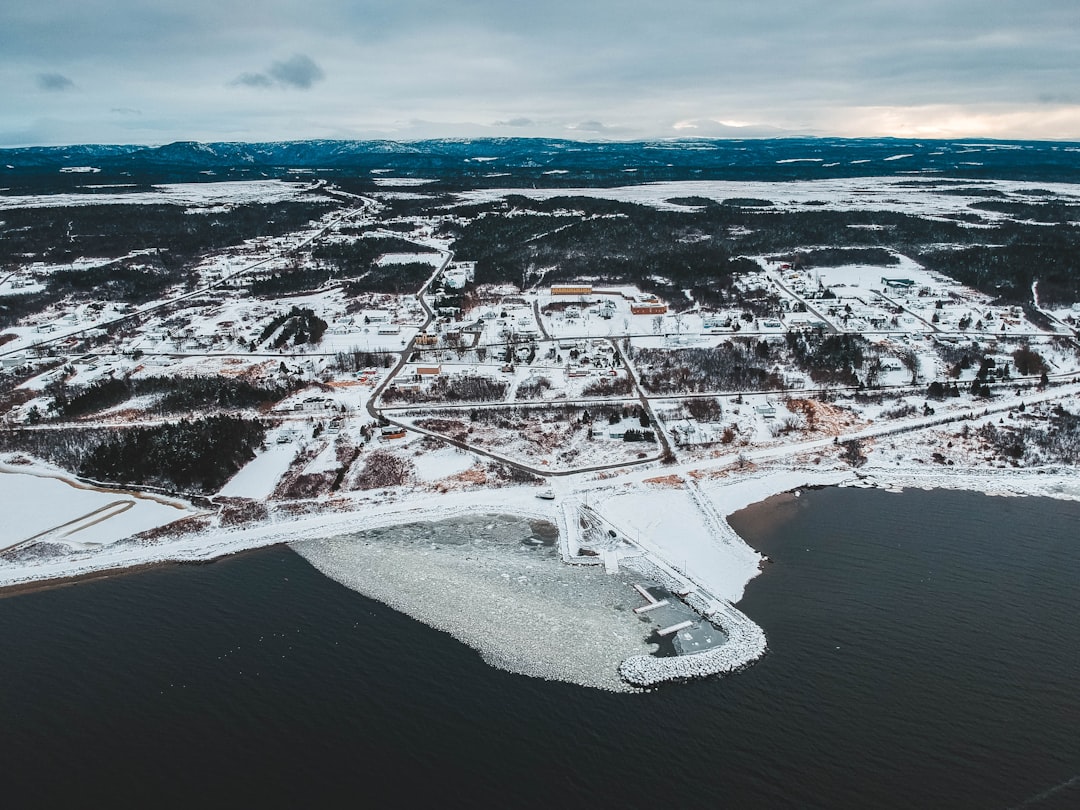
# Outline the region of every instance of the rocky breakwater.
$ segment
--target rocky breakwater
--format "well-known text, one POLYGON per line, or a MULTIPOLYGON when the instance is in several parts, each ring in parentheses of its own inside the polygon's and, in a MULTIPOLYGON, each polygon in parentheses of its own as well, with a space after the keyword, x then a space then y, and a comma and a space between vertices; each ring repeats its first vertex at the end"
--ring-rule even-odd
POLYGON ((743 669, 762 657, 767 652, 767 641, 763 630, 747 616, 728 601, 713 596, 662 561, 654 557, 639 557, 628 562, 630 567, 649 579, 659 583, 673 593, 683 593, 686 605, 726 635, 725 643, 708 649, 674 656, 634 655, 620 662, 618 674, 628 684, 639 687, 648 687, 662 683, 727 674, 743 669))
POLYGON ((722 600, 710 600, 708 605, 697 605, 693 593, 686 601, 728 635, 725 644, 704 651, 669 657, 657 657, 646 655, 635 655, 624 660, 619 667, 619 674, 627 683, 640 687, 648 687, 663 683, 732 673, 746 667, 764 655, 767 650, 766 637, 761 628, 731 604, 722 600))

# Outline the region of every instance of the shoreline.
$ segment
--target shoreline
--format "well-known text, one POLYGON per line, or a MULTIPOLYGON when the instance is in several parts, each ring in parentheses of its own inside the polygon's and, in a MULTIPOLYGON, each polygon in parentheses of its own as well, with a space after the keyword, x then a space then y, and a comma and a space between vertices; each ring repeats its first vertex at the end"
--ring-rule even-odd
MULTIPOLYGON (((562 524, 559 503, 537 499, 533 487, 515 487, 471 492, 439 494, 436 505, 428 495, 412 496, 381 504, 359 503, 352 510, 274 519, 261 525, 239 529, 214 529, 148 545, 118 544, 96 551, 20 564, 0 563, 0 597, 51 584, 80 581, 163 564, 203 563, 250 550, 298 540, 335 537, 364 529, 381 528, 415 522, 444 520, 470 514, 510 512, 562 524)), ((1063 468, 982 470, 945 468, 927 470, 866 465, 858 470, 831 470, 760 468, 735 478, 701 479, 700 485, 724 519, 732 513, 773 496, 806 487, 829 486, 861 487, 900 491, 907 488, 965 490, 997 497, 1044 497, 1061 500, 1080 500, 1080 483, 1063 468)), ((580 497, 586 489, 598 503, 630 490, 632 482, 613 481, 603 486, 579 488, 565 497, 580 497)))
MULTIPOLYGON (((507 515, 548 521, 559 528, 557 546, 562 565, 587 562, 601 571, 624 556, 629 570, 685 594, 684 601, 702 618, 727 633, 726 643, 704 651, 666 658, 632 652, 618 664, 618 677, 632 687, 648 688, 665 683, 733 673, 749 666, 768 652, 763 629, 736 607, 746 584, 762 572, 762 557, 727 522, 732 513, 782 493, 827 486, 881 489, 898 492, 908 489, 943 489, 978 492, 997 497, 1049 497, 1061 500, 1080 500, 1080 485, 1060 469, 1023 470, 917 469, 869 465, 860 469, 757 468, 735 477, 689 477, 674 486, 640 474, 625 480, 573 487, 557 501, 538 500, 535 486, 441 494, 437 499, 421 496, 354 504, 353 510, 275 520, 249 528, 211 531, 149 545, 122 544, 96 552, 26 564, 0 567, 0 599, 107 578, 135 574, 158 566, 207 564, 245 552, 283 544, 306 559, 296 544, 314 540, 343 540, 359 532, 488 515, 507 515), (667 513, 665 535, 677 534, 686 544, 688 527, 704 528, 715 552, 730 568, 719 581, 705 563, 676 565, 670 538, 647 539, 655 528, 619 511, 620 497, 641 501, 651 492, 653 501, 675 492, 687 495, 686 505, 667 513), (620 515, 623 550, 586 558, 577 555, 584 534, 579 523, 589 510, 580 500, 586 494, 601 517, 608 508, 620 515), (671 530, 672 523, 683 529, 682 534, 671 530)), ((449 626, 431 624, 403 603, 357 588, 353 589, 453 635, 474 648, 479 648, 449 626)), ((565 679, 583 686, 597 686, 600 682, 584 678, 565 679)), ((518 667, 509 660, 488 662, 513 671, 518 667)), ((335 572, 315 566, 327 577, 342 582, 335 572)))
POLYGON ((205 559, 189 560, 173 560, 167 559, 136 563, 129 566, 89 571, 48 579, 0 585, 0 600, 26 594, 74 586, 88 582, 134 575, 156 569, 163 568, 212 565, 220 561, 279 546, 289 546, 284 541, 240 550, 205 559))
POLYGON ((284 520, 277 518, 250 528, 215 529, 143 545, 121 542, 99 550, 20 564, 0 563, 0 595, 25 586, 43 586, 50 582, 85 579, 90 576, 103 576, 154 565, 205 563, 246 551, 299 540, 335 537, 366 529, 382 528, 416 522, 435 521, 472 514, 508 512, 555 522, 554 507, 535 498, 535 488, 519 488, 439 495, 439 505, 432 505, 430 496, 403 499, 374 506, 364 503, 351 510, 301 516, 284 520))
POLYGON ((162 561, 156 562, 139 563, 128 567, 86 572, 44 580, 38 580, 12 584, 0 585, 0 600, 26 594, 69 587, 91 581, 122 577, 136 574, 159 567, 182 564, 176 562, 162 561))

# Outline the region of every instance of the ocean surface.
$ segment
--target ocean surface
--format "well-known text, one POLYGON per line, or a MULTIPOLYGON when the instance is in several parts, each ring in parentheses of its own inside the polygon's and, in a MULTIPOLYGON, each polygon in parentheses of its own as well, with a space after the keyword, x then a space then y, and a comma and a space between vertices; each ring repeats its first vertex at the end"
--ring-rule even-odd
POLYGON ((732 523, 775 562, 749 586, 741 606, 769 636, 770 655, 740 674, 627 696, 527 678, 490 668, 459 642, 330 581, 286 548, 271 548, 206 565, 167 567, 0 599, 0 796, 5 807, 162 806, 308 807, 743 808, 1077 808, 1080 796, 1080 504, 1033 499, 990 498, 976 493, 826 489, 771 499, 734 515, 732 523))

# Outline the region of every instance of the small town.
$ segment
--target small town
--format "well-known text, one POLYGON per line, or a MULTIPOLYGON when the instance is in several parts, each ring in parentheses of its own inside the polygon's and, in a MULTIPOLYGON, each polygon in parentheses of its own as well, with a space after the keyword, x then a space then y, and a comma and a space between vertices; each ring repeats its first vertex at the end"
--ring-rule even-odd
MULTIPOLYGON (((115 204, 182 204, 185 217, 206 217, 269 199, 313 218, 220 250, 201 251, 184 275, 170 277, 163 249, 142 244, 115 258, 19 262, 2 279, 7 300, 40 304, 4 328, 3 470, 30 502, 57 487, 82 491, 61 512, 17 511, 0 556, 0 578, 11 585, 160 560, 227 553, 297 535, 387 525, 487 504, 493 514, 512 507, 557 526, 562 563, 602 569, 659 590, 640 617, 656 619, 657 640, 671 634, 686 655, 627 657, 620 677, 638 685, 739 669, 766 651, 765 636, 732 605, 765 561, 733 534, 724 515, 768 494, 820 482, 894 486, 906 477, 962 486, 973 476, 1050 472, 1076 457, 1077 305, 1042 304, 1036 280, 1026 306, 983 293, 895 249, 814 247, 717 260, 718 282, 686 288, 636 267, 568 277, 573 264, 514 268, 493 263, 484 240, 501 228, 540 230, 524 248, 567 228, 597 228, 630 216, 659 227, 698 230, 701 215, 758 217, 760 186, 714 212, 704 184, 692 199, 649 186, 619 213, 594 190, 589 197, 495 194, 424 197, 382 174, 373 192, 359 194, 322 180, 190 184, 116 196, 115 204), (142 303, 116 299, 114 290, 156 283, 142 303), (96 294, 79 291, 85 273, 97 273, 96 294), (66 290, 58 303, 48 304, 49 290, 66 290), (668 520, 658 524, 653 514, 662 503, 668 520)), ((902 207, 971 204, 922 187, 902 207)), ((1028 185, 994 183, 1018 201, 1032 197, 1028 185)), ((40 198, 46 215, 64 200, 40 198)), ((895 181, 877 181, 899 195, 906 188, 895 181)))

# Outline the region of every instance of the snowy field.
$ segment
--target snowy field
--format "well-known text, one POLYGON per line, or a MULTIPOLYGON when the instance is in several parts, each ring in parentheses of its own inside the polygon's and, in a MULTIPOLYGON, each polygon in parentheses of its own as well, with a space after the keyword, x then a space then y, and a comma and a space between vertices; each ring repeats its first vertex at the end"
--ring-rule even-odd
POLYGON ((375 264, 380 267, 391 265, 398 265, 416 263, 430 264, 434 266, 438 266, 442 264, 445 258, 442 254, 436 253, 390 253, 379 256, 375 264))
POLYGON ((926 270, 908 257, 899 256, 900 260, 898 264, 886 266, 856 264, 833 267, 816 268, 813 272, 818 276, 823 284, 829 288, 840 287, 835 292, 839 295, 845 287, 859 290, 867 294, 871 290, 882 290, 882 277, 901 277, 912 280, 916 288, 922 287, 939 288, 943 286, 963 288, 955 282, 931 271, 926 270))
POLYGON ((164 525, 192 514, 193 510, 179 502, 133 494, 127 491, 93 489, 45 468, 0 463, 0 514, 4 515, 0 544, 0 551, 34 538, 41 542, 66 544, 74 550, 91 549, 117 542, 133 534, 164 525))
MULTIPOLYGON (((888 210, 922 216, 941 216, 965 209, 972 203, 986 202, 985 190, 990 189, 1013 195, 1016 201, 1045 202, 1048 198, 1038 190, 1051 191, 1060 201, 1074 204, 1080 201, 1080 191, 1075 184, 988 180, 972 181, 961 186, 943 185, 944 193, 938 193, 932 185, 914 185, 912 177, 861 177, 800 181, 768 182, 738 181, 693 181, 663 182, 613 188, 487 189, 464 192, 458 195, 462 202, 468 204, 496 201, 511 195, 520 195, 539 200, 561 197, 588 197, 651 205, 661 209, 685 211, 689 207, 669 201, 678 198, 699 197, 719 201, 742 198, 768 199, 779 210, 804 211, 808 203, 826 203, 830 210, 846 211, 867 210, 888 210), (961 192, 968 187, 975 192, 967 196, 961 192)), ((988 220, 1005 219, 1007 215, 980 209, 979 214, 988 220)), ((938 177, 919 177, 918 183, 933 183, 938 177)))
POLYGON ((436 450, 417 453, 412 460, 415 466, 417 476, 422 480, 428 482, 440 481, 468 470, 476 463, 476 458, 473 454, 465 452, 454 447, 447 447, 436 450))
POLYGON ((271 204, 301 199, 310 189, 309 184, 290 183, 277 180, 259 180, 204 183, 184 183, 155 186, 152 190, 125 191, 120 186, 114 191, 104 190, 114 187, 104 187, 97 193, 34 195, 0 195, 0 209, 59 207, 119 204, 170 204, 200 208, 223 205, 258 204, 271 204))
POLYGON ((277 483, 288 469, 296 454, 296 447, 290 442, 284 443, 271 443, 228 481, 218 494, 227 497, 241 497, 255 499, 264 499, 272 494, 277 483))

